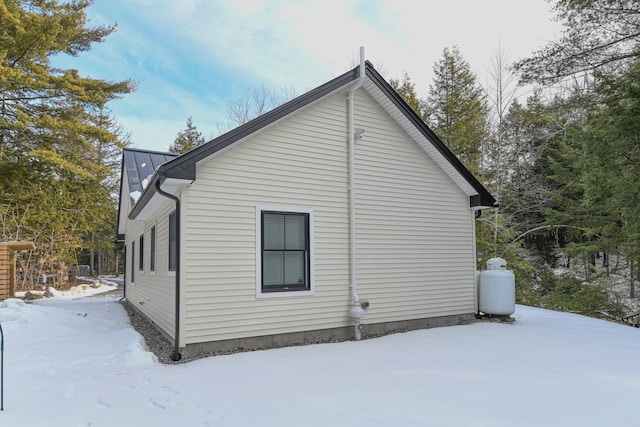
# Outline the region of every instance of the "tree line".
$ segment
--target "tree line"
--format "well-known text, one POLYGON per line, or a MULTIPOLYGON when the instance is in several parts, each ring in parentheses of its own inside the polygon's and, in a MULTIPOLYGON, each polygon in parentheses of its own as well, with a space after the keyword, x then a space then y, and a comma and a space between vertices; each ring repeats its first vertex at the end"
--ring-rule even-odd
MULTIPOLYGON (((409 75, 388 80, 410 106, 497 198, 500 207, 484 212, 477 222, 478 268, 494 255, 504 257, 517 275, 517 302, 620 320, 638 310, 635 285, 640 278, 640 31, 640 6, 632 0, 556 0, 554 12, 565 28, 560 38, 524 59, 513 63, 499 47, 492 58, 488 85, 482 86, 458 47, 447 47, 433 67, 434 77, 427 94, 418 94, 409 75), (521 96, 523 86, 528 88, 528 97, 521 96)), ((108 101, 135 91, 135 81, 111 82, 79 76, 78 71, 56 69, 49 61, 54 55, 77 55, 104 41, 116 26, 88 27, 85 10, 93 1, 2 0, 0 10, 0 240, 34 240, 37 250, 21 258, 27 282, 36 283, 44 273, 64 273, 68 265, 90 264, 95 272, 120 272, 114 236, 121 149, 131 142, 108 109, 108 101)), ((245 98, 233 101, 228 107, 228 116, 218 131, 235 127, 293 97, 294 91, 287 87, 283 95, 264 87, 247 91, 245 98)), ((179 132, 169 150, 181 154, 205 142, 190 116, 185 129, 179 132)))
POLYGON ((60 280, 68 276, 68 266, 87 262, 91 256, 101 262, 110 262, 114 244, 113 236, 118 178, 115 173, 118 168, 121 148, 129 142, 108 109, 107 102, 133 91, 136 84, 130 80, 111 82, 80 76, 76 70, 61 70, 52 66, 50 58, 56 55, 76 55, 89 49, 93 43, 100 43, 115 30, 115 26, 87 27, 85 9, 92 3, 87 0, 73 0, 69 2, 3 0, 0 4, 0 241, 28 240, 35 242, 36 250, 20 258, 18 270, 24 273, 20 279, 25 283, 38 282, 45 273, 60 280))
POLYGON ((477 222, 477 243, 480 269, 488 257, 505 257, 516 272, 517 300, 522 303, 623 321, 640 310, 636 294, 636 284, 640 275, 640 4, 627 0, 585 1, 562 0, 556 2, 554 10, 564 26, 561 38, 525 59, 511 64, 499 48, 493 59, 488 86, 482 87, 457 47, 444 49, 442 58, 434 65, 434 80, 426 97, 420 97, 407 73, 401 80, 391 80, 392 85, 465 165, 481 179, 498 199, 499 207, 485 213, 477 222), (532 90, 524 100, 516 94, 525 84, 532 90))

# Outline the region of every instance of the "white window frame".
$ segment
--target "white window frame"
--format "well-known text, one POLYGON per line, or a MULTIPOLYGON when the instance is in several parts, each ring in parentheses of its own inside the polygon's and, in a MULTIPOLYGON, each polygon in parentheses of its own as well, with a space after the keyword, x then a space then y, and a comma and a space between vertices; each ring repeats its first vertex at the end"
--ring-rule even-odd
POLYGON ((313 296, 315 292, 314 244, 314 213, 313 209, 300 207, 280 206, 272 206, 258 205, 256 208, 256 298, 273 298, 290 297, 313 296), (262 292, 262 211, 308 214, 309 240, 309 290, 290 291, 280 292, 262 292))

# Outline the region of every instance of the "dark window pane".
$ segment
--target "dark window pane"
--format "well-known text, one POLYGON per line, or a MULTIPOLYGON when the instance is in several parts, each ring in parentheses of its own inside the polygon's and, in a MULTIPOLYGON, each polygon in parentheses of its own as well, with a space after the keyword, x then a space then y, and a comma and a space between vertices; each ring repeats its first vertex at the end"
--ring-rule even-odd
POLYGON ((150 271, 155 271, 156 246, 156 228, 157 227, 153 226, 150 231, 150 267, 149 265, 150 271))
POLYGON ((144 235, 141 235, 139 239, 139 270, 142 271, 144 270, 144 235))
POLYGON ((284 285, 303 285, 306 283, 305 276, 305 255, 304 251, 286 251, 284 254, 284 285))
POLYGON ((308 261, 309 249, 308 245, 309 239, 309 215, 300 213, 270 212, 263 212, 262 217, 262 286, 264 291, 303 290, 308 289, 309 276, 308 261))
POLYGON ((290 250, 305 250, 306 232, 305 228, 306 219, 306 215, 285 215, 285 249, 290 250))
POLYGON ((169 233, 168 263, 168 271, 175 271, 176 269, 176 217, 176 213, 174 212, 169 215, 169 233))
POLYGON ((282 285, 284 280, 283 261, 284 253, 281 251, 265 251, 263 258, 263 286, 282 285))
POLYGON ((280 250, 285 249, 284 233, 285 227, 285 219, 284 215, 280 214, 265 213, 263 219, 263 248, 266 250, 280 250))

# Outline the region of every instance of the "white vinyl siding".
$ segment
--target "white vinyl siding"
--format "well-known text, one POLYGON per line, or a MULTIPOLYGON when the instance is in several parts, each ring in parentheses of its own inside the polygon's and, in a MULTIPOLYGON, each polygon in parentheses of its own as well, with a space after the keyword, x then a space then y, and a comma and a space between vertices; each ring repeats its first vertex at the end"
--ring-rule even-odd
POLYGON ((468 198, 459 188, 435 163, 369 96, 359 91, 356 101, 356 124, 366 130, 365 138, 356 143, 356 207, 358 271, 358 291, 361 300, 368 300, 371 304, 363 321, 367 323, 387 322, 475 312, 474 276, 474 221, 468 198))
POLYGON ((198 166, 197 181, 187 189, 189 205, 186 211, 184 271, 187 285, 185 301, 186 315, 185 323, 187 343, 345 326, 349 324, 349 264, 347 168, 347 150, 345 129, 346 103, 344 96, 334 96, 319 105, 308 109, 274 127, 198 166), (289 296, 281 298, 256 298, 256 206, 301 206, 314 211, 315 242, 315 291, 313 296, 289 296))
MULTIPOLYGON (((151 248, 151 227, 155 226, 156 234, 156 257, 155 274, 140 275, 137 264, 135 268, 136 275, 134 284, 127 283, 126 292, 127 300, 151 319, 170 336, 174 336, 175 290, 175 277, 169 275, 168 268, 168 214, 175 209, 173 202, 167 201, 152 217, 145 221, 128 221, 127 236, 136 236, 136 251, 139 244, 139 236, 143 234, 145 239, 144 246, 151 248)), ((150 257, 150 250, 145 250, 145 264, 149 263, 150 257)), ((138 256, 136 252, 136 265, 138 256)), ((129 241, 133 238, 127 237, 129 241)))
MULTIPOLYGON (((354 324, 348 314, 351 304, 348 187, 347 104, 346 93, 338 93, 298 113, 242 143, 197 165, 197 180, 186 189, 183 236, 184 338, 185 344, 347 326, 354 324), (303 206, 314 211, 315 290, 312 296, 273 298, 256 298, 256 206, 303 206)), ((473 218, 468 198, 407 134, 364 90, 357 91, 355 125, 366 130, 363 139, 356 140, 356 198, 358 270, 359 299, 371 302, 363 324, 474 312, 473 218)))

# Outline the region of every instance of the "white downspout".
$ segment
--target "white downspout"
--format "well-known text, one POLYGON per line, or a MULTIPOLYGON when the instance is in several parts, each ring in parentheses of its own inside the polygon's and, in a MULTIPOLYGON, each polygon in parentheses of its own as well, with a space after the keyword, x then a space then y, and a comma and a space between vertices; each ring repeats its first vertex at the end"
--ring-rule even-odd
POLYGON ((360 47, 360 54, 359 77, 349 90, 348 97, 348 137, 349 165, 349 197, 350 219, 350 230, 351 286, 353 305, 350 314, 355 323, 355 339, 360 341, 362 327, 360 320, 365 314, 360 302, 357 292, 357 267, 356 244, 356 226, 355 203, 355 145, 354 112, 354 99, 356 90, 362 86, 365 80, 365 70, 364 47, 360 47))

